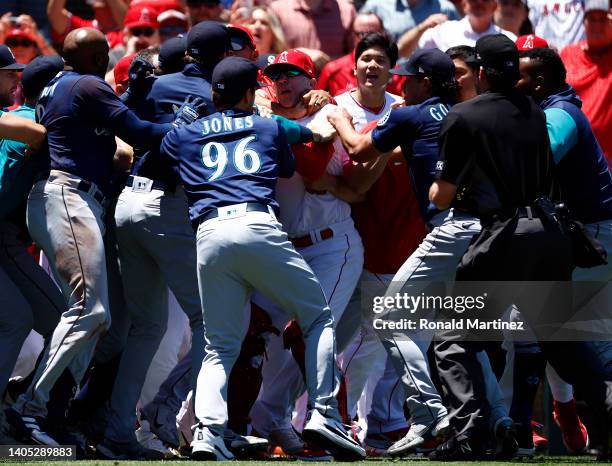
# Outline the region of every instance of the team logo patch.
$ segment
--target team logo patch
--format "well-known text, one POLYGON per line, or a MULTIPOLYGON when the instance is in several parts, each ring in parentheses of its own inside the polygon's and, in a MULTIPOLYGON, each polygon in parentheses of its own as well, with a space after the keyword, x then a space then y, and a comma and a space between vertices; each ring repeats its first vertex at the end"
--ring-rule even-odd
POLYGON ((442 171, 444 167, 444 161, 438 161, 436 164, 436 171, 442 171))
POLYGON ((278 63, 288 63, 288 53, 287 51, 283 51, 278 58, 277 64, 278 63))
POLYGON ((381 126, 385 124, 388 120, 390 116, 391 110, 390 108, 383 117, 378 121, 377 126, 381 126))

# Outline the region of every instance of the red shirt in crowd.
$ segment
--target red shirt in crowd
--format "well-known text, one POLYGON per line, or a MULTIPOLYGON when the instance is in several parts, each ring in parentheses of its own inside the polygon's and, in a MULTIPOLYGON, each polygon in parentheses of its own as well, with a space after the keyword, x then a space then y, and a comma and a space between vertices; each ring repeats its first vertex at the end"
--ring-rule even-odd
POLYGON ((572 86, 583 101, 582 109, 589 120, 611 168, 612 166, 612 50, 595 60, 584 51, 585 41, 564 47, 560 55, 567 70, 567 82, 572 86))
MULTIPOLYGON (((53 42, 57 44, 63 44, 65 38, 68 33, 73 30, 84 27, 89 27, 101 30, 100 26, 96 20, 87 20, 71 14, 70 17, 70 21, 67 29, 63 34, 59 34, 51 28, 51 37, 53 42)), ((111 49, 123 43, 123 30, 116 30, 114 31, 110 31, 105 33, 108 42, 111 49)))

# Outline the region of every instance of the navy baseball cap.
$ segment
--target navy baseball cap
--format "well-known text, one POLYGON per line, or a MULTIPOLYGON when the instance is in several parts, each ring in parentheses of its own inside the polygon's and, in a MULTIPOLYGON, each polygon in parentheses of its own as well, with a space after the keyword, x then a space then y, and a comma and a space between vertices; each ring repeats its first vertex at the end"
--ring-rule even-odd
POLYGON ((426 76, 438 82, 452 82, 455 77, 455 67, 451 58, 439 49, 422 49, 414 52, 407 61, 400 63, 398 68, 391 70, 390 73, 402 76, 426 76))
POLYGON ((180 34, 179 36, 171 38, 165 41, 161 46, 158 58, 160 68, 164 74, 181 71, 185 65, 184 59, 186 50, 186 38, 180 34))
POLYGON ((24 69, 21 80, 24 94, 26 98, 37 98, 40 93, 43 89, 58 73, 64 69, 64 61, 61 57, 53 55, 47 56, 39 56, 32 60, 24 69))
POLYGON ((516 43, 503 34, 496 34, 482 37, 475 44, 476 58, 482 67, 486 69, 492 69, 502 73, 508 73, 517 74, 519 69, 519 53, 516 43))
POLYGON ((192 27, 187 36, 186 44, 189 55, 199 58, 208 57, 212 59, 219 57, 225 53, 229 48, 229 43, 230 37, 228 29, 221 23, 214 21, 202 21, 192 27))
POLYGON ((213 70, 212 79, 212 90, 225 97, 238 99, 243 96, 246 90, 259 87, 258 80, 259 69, 256 64, 247 59, 240 57, 232 56, 225 58, 219 62, 213 70))
POLYGON ((11 70, 20 71, 24 69, 26 65, 18 64, 15 58, 10 48, 3 44, 0 44, 0 70, 11 70))

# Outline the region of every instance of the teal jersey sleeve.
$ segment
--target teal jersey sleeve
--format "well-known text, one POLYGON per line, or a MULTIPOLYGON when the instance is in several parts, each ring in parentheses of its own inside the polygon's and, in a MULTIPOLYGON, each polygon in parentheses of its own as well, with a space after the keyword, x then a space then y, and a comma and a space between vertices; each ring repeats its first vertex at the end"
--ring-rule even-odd
POLYGON ((272 118, 276 120, 280 124, 284 131, 288 142, 291 146, 291 144, 303 143, 307 142, 312 141, 313 137, 310 129, 303 126, 294 121, 288 119, 281 116, 276 115, 272 115, 272 118))
POLYGON ((552 151, 555 162, 558 164, 563 158, 578 142, 578 129, 574 120, 569 113, 559 108, 550 108, 545 110, 548 132, 552 151))

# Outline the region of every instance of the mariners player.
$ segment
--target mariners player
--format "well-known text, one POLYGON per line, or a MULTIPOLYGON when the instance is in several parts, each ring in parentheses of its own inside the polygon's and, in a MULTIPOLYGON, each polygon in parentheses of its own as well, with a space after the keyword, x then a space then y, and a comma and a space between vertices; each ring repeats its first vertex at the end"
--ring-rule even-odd
MULTIPOLYGON (((479 231, 478 221, 457 211, 439 212, 429 204, 428 193, 437 171, 438 154, 437 137, 441 122, 451 106, 455 93, 454 66, 450 58, 437 49, 416 51, 404 67, 391 72, 407 76, 403 91, 407 107, 391 110, 371 133, 359 135, 350 126, 350 121, 340 112, 334 112, 329 117, 352 156, 357 159, 367 159, 400 146, 409 164, 422 217, 431 225, 432 231, 398 271, 387 293, 394 296, 408 281, 412 287, 415 280, 439 281, 452 280, 456 261, 466 249, 472 236, 479 231)), ((390 447, 388 452, 397 456, 419 446, 427 439, 443 433, 449 426, 447 412, 430 378, 425 354, 433 336, 432 331, 410 333, 409 337, 391 332, 379 333, 406 389, 412 420, 411 426, 406 436, 390 447)), ((492 398, 499 407, 500 394, 487 360, 484 372, 489 375, 492 398)))
POLYGON ((142 121, 124 106, 108 85, 102 80, 108 63, 108 45, 103 34, 93 28, 83 28, 72 31, 65 39, 64 52, 66 63, 73 69, 58 74, 43 91, 37 106, 37 118, 47 128, 51 171, 47 179, 37 182, 28 199, 28 227, 32 237, 48 257, 67 304, 30 387, 15 403, 12 421, 26 440, 34 440, 38 432, 44 432, 40 423, 47 413, 46 407, 50 391, 66 367, 77 384, 88 365, 98 338, 109 326, 108 288, 103 240, 105 201, 109 188, 115 144, 114 133, 132 144, 157 144, 172 125, 157 125, 142 121))
POLYGON ((278 176, 289 177, 293 174, 294 160, 278 123, 252 115, 258 68, 244 58, 228 57, 217 66, 213 74, 213 97, 215 106, 219 111, 181 130, 170 133, 162 143, 161 152, 177 163, 190 205, 190 217, 197 228, 198 278, 205 323, 206 354, 200 373, 195 405, 197 419, 192 446, 192 456, 197 459, 232 459, 233 455, 225 448, 222 435, 227 419, 227 379, 240 350, 240 344, 246 329, 244 307, 255 288, 296 318, 303 329, 306 343, 306 372, 312 411, 304 433, 333 452, 337 458, 354 460, 366 457, 363 449, 344 432, 336 406, 335 395, 338 389, 332 317, 319 283, 310 268, 293 247, 276 219, 275 185, 278 176))

